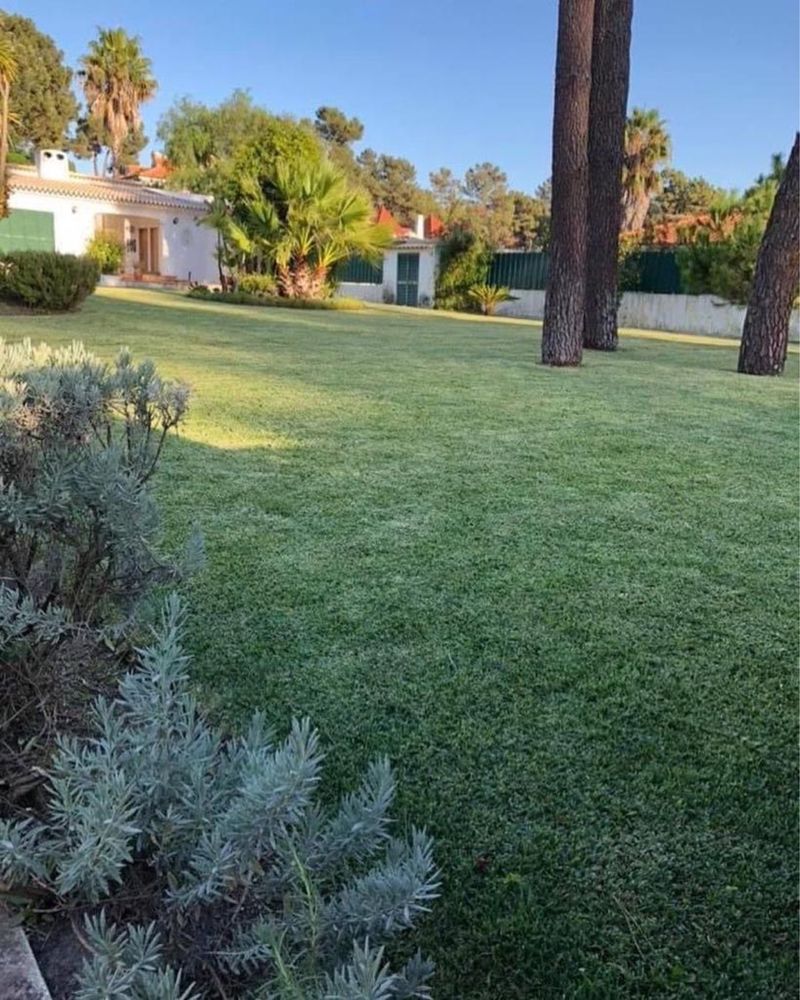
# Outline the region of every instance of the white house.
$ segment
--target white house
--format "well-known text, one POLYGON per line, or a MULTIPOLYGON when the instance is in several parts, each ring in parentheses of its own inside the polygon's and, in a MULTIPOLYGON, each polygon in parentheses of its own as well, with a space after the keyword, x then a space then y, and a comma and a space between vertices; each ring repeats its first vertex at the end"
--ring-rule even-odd
POLYGON ((9 215, 0 222, 0 252, 15 249, 41 249, 76 254, 83 253, 93 235, 98 232, 113 234, 122 242, 125 250, 122 279, 156 282, 194 281, 204 283, 217 282, 216 232, 200 222, 209 209, 208 201, 204 196, 147 187, 136 181, 103 179, 70 172, 67 154, 59 150, 39 150, 33 166, 11 166, 8 171, 9 215))

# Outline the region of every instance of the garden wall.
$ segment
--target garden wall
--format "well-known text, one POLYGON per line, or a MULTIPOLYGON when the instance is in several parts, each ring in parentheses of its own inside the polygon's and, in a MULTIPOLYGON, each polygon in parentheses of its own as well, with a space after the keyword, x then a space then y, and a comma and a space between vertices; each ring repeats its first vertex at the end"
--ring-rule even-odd
MULTIPOLYGON (((746 307, 726 303, 711 295, 659 294, 647 292, 624 292, 619 311, 619 325, 623 327, 735 338, 740 338, 746 307)), ((517 300, 502 304, 497 311, 497 315, 514 316, 538 319, 543 319, 545 291, 541 290, 511 290, 517 300)), ((794 309, 790 325, 790 341, 800 343, 800 310, 794 309)))

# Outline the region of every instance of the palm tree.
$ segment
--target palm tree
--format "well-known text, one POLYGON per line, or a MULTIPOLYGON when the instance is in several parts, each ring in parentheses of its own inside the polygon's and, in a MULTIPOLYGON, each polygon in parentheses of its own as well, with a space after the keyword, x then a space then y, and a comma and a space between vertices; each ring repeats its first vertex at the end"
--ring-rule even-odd
POLYGON ((325 160, 301 168, 279 162, 270 174, 259 182, 251 178, 241 179, 242 200, 227 214, 215 213, 210 223, 221 229, 224 238, 249 258, 259 260, 274 268, 281 296, 295 298, 318 298, 324 294, 327 280, 334 265, 352 255, 371 261, 380 259, 382 249, 392 243, 391 227, 372 222, 372 206, 366 195, 349 187, 344 172, 325 160))
POLYGON ((666 128, 666 124, 655 109, 634 108, 626 123, 625 136, 625 152, 623 172, 623 231, 637 231, 643 227, 652 196, 660 190, 661 180, 659 166, 670 158, 670 139, 666 128))
POLYGON ((152 74, 151 62, 142 52, 139 39, 128 35, 122 28, 112 29, 99 29, 98 37, 90 42, 89 51, 82 59, 80 74, 87 103, 89 117, 94 123, 96 130, 107 138, 114 176, 119 176, 122 168, 121 155, 126 138, 141 125, 140 105, 154 96, 157 84, 152 74))
POLYGON ((10 106, 10 91, 17 74, 18 64, 10 40, 7 36, 0 35, 0 219, 8 216, 8 192, 6 175, 9 140, 9 126, 12 116, 10 106))

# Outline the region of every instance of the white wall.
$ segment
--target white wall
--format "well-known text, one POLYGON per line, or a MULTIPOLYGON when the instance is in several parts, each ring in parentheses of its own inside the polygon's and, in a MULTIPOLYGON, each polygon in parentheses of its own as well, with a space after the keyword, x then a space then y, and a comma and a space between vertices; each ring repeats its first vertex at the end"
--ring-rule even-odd
POLYGON ((160 224, 162 236, 160 272, 186 281, 191 271, 192 280, 205 283, 218 281, 218 271, 214 255, 216 247, 216 233, 210 228, 199 224, 202 213, 194 209, 131 204, 118 205, 111 202, 35 192, 11 191, 9 209, 19 208, 52 213, 54 218, 55 249, 62 253, 82 254, 94 233, 97 215, 113 215, 152 219, 160 224))
MULTIPOLYGON (((676 295, 633 292, 624 292, 618 315, 620 327, 666 331, 740 339, 745 312, 745 307, 725 303, 709 295, 676 295)), ((537 319, 543 319, 545 294, 543 290, 512 290, 517 301, 504 303, 496 309, 498 315, 523 317, 537 319)), ((790 325, 790 341, 800 341, 800 310, 794 309, 790 325)))
POLYGON ((344 297, 353 298, 368 302, 379 303, 383 302, 383 286, 379 284, 359 283, 343 282, 338 286, 337 295, 344 297))

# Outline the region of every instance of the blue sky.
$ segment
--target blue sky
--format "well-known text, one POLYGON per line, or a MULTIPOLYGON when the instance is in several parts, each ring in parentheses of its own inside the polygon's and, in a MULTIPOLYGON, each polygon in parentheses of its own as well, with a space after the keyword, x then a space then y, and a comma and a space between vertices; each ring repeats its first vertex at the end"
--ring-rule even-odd
MULTIPOLYGON (((506 171, 513 186, 530 191, 549 174, 557 0, 403 0, 235 0, 138 0, 128 5, 111 5, 106 17, 100 5, 64 3, 60 0, 28 0, 6 8, 34 19, 75 64, 98 26, 121 26, 140 36, 160 84, 159 96, 144 109, 145 125, 152 138, 158 117, 176 96, 187 94, 207 102, 217 102, 237 87, 249 89, 256 100, 272 110, 310 116, 319 104, 335 104, 365 123, 364 145, 413 160, 424 183, 429 171, 446 164, 459 173, 477 161, 492 160, 506 171)), ((767 166, 772 151, 788 151, 798 120, 800 14, 795 0, 636 0, 630 104, 657 107, 667 121, 673 140, 673 164, 691 174, 703 174, 719 185, 742 188, 767 166)))

